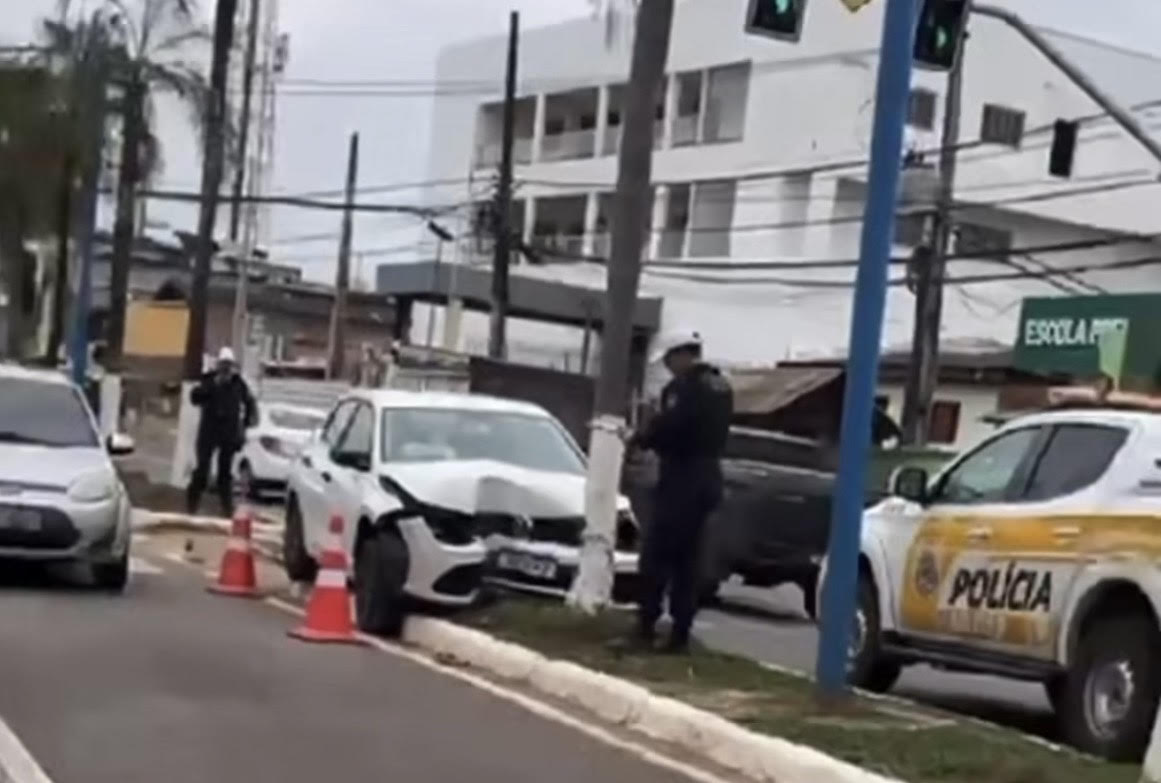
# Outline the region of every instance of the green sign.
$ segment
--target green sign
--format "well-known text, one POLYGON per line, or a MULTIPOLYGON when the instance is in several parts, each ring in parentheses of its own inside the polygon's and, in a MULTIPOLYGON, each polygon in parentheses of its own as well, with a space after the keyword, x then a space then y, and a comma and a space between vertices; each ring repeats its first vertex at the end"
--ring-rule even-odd
POLYGON ((1112 295, 1026 299, 1023 303, 1013 365, 1023 371, 1081 381, 1093 380, 1102 375, 1111 378, 1116 386, 1138 391, 1151 391, 1161 388, 1161 294, 1112 295))

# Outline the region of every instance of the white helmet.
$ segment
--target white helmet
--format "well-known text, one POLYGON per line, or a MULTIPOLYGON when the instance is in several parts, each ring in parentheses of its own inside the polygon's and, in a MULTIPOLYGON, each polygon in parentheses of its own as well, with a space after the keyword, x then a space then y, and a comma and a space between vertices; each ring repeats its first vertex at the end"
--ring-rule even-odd
POLYGON ((225 363, 236 364, 236 357, 232 349, 228 346, 223 346, 218 353, 217 360, 220 363, 225 363))
POLYGON ((650 357, 650 363, 656 363, 662 360, 673 351, 684 348, 702 348, 702 339, 698 331, 688 330, 678 330, 658 337, 654 344, 654 349, 650 357))

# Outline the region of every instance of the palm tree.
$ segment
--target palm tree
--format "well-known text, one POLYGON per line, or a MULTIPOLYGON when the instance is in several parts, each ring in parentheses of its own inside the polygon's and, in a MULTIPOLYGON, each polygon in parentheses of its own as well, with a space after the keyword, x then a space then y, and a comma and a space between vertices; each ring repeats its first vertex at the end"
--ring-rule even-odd
POLYGON ((90 167, 100 165, 100 159, 92 160, 94 147, 86 139, 97 125, 106 122, 104 103, 94 100, 91 91, 102 88, 94 83, 94 66, 99 56, 98 49, 106 49, 106 22, 103 9, 99 8, 87 18, 81 18, 70 24, 70 0, 58 2, 57 18, 43 21, 41 37, 45 44, 37 59, 58 78, 57 115, 60 140, 54 216, 57 241, 54 270, 51 276, 51 320, 44 361, 49 366, 56 365, 63 340, 68 298, 70 243, 74 228, 74 200, 90 167))
POLYGON ((62 124, 60 79, 36 62, 23 61, 0 64, 0 288, 6 293, 7 305, 4 321, 7 327, 7 337, 2 350, 14 358, 23 358, 26 341, 38 311, 35 258, 25 245, 28 240, 44 236, 50 230, 54 173, 67 138, 62 124))
MULTIPOLYGON (((117 185, 110 284, 110 301, 106 337, 107 362, 115 368, 122 356, 132 246, 135 230, 137 188, 160 166, 160 145, 152 130, 155 115, 153 99, 160 92, 175 96, 191 110, 196 128, 201 126, 209 92, 204 77, 190 59, 210 37, 198 20, 195 0, 105 0, 102 8, 108 29, 113 82, 120 89, 116 107, 121 119, 119 172, 117 185)), ((45 22, 44 31, 48 50, 75 60, 79 21, 69 18, 67 0, 62 5, 61 21, 45 22)))

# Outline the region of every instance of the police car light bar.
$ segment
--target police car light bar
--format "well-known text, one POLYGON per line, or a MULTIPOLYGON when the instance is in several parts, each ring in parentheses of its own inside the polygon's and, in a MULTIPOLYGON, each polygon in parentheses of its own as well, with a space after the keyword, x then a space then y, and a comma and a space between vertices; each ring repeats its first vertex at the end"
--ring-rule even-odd
POLYGON ((1072 386, 1068 387, 1053 387, 1048 390, 1049 408, 1064 408, 1089 407, 1161 413, 1161 397, 1131 392, 1107 390, 1099 387, 1087 386, 1072 386))

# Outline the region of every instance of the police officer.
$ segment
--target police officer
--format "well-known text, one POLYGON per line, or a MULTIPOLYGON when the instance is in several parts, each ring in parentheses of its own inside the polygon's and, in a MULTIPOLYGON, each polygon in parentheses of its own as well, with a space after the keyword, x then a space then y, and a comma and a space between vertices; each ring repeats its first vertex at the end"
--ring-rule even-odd
POLYGON ((212 459, 217 454, 217 487, 222 514, 232 516, 233 504, 232 466, 234 457, 244 443, 246 429, 257 423, 257 406, 247 384, 238 373, 234 352, 228 347, 223 347, 219 353, 214 370, 203 375, 198 384, 191 392, 191 402, 202 409, 196 441, 196 466, 187 491, 187 506, 190 514, 196 514, 202 494, 206 488, 212 459))
POLYGON ((652 520, 645 532, 640 562, 640 581, 638 642, 652 648, 663 596, 668 590, 669 610, 674 624, 666 651, 682 653, 688 650, 690 631, 696 610, 699 550, 707 519, 722 498, 721 456, 724 450, 733 411, 733 392, 728 382, 718 369, 702 361, 702 341, 696 332, 684 332, 665 339, 657 354, 673 377, 661 393, 660 410, 643 431, 634 435, 629 444, 656 452, 660 463, 652 520))

